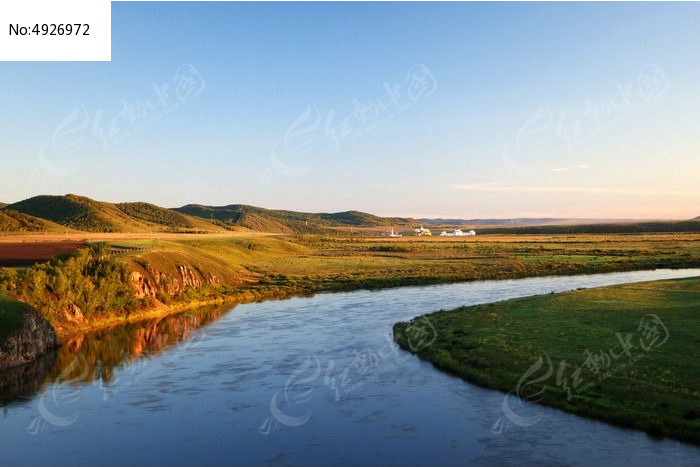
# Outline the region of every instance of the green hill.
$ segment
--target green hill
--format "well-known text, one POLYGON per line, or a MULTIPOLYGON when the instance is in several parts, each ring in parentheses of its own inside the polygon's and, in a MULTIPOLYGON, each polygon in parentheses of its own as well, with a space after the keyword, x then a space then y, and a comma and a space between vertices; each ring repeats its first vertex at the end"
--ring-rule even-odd
POLYGON ((97 201, 84 197, 70 194, 63 196, 38 196, 10 205, 5 209, 11 209, 30 216, 47 220, 57 224, 77 230, 93 232, 137 232, 160 231, 203 230, 216 230, 220 229, 207 222, 146 203, 129 203, 115 204, 97 201))
MULTIPOLYGON (((238 229, 287 234, 294 233, 309 233, 326 234, 337 233, 339 229, 360 228, 411 228, 425 220, 395 217, 382 217, 358 211, 348 211, 332 213, 313 213, 284 210, 274 210, 240 204, 221 206, 211 206, 192 204, 173 209, 168 209, 144 202, 112 203, 97 201, 86 197, 71 194, 63 196, 38 196, 9 205, 0 203, 0 232, 43 231, 64 231, 68 228, 79 231, 133 233, 156 232, 207 232, 238 229)), ((534 234, 617 233, 680 232, 700 232, 700 217, 685 221, 599 222, 552 225, 549 219, 538 219, 542 224, 518 225, 482 225, 477 232, 481 234, 534 234)))
POLYGON ((210 222, 151 204, 143 202, 133 202, 131 203, 120 203, 115 205, 119 210, 132 218, 161 226, 177 229, 189 229, 212 230, 213 226, 210 222))
POLYGON ((229 226, 233 225, 245 227, 255 230, 286 233, 294 232, 311 233, 318 233, 334 231, 334 228, 351 226, 356 227, 405 226, 416 222, 412 219, 404 218, 385 218, 357 211, 350 211, 334 213, 310 213, 282 210, 272 210, 246 205, 209 206, 190 204, 173 210, 205 219, 215 220, 229 226))
POLYGON ((145 227, 141 222, 132 220, 113 205, 92 200, 88 198, 74 195, 64 196, 38 196, 10 205, 12 209, 37 217, 49 220, 58 224, 79 230, 94 232, 118 232, 135 230, 139 227, 145 227))
POLYGON ((69 229, 49 221, 32 216, 13 210, 5 208, 0 208, 0 232, 52 232, 65 231, 69 229))
POLYGON ((118 232, 122 233, 160 231, 207 231, 227 229, 246 228, 251 230, 278 233, 330 233, 344 227, 408 226, 416 221, 404 218, 385 218, 357 211, 350 211, 334 213, 310 213, 282 210, 271 210, 252 206, 236 204, 216 207, 193 204, 174 209, 168 209, 144 202, 112 203, 98 201, 78 195, 69 194, 64 196, 41 195, 0 208, 3 213, 0 228, 4 231, 40 231, 70 228, 80 231, 99 232, 118 232))
POLYGON ((415 223, 415 220, 406 218, 394 218, 396 217, 386 218, 358 211, 344 211, 346 212, 331 213, 327 214, 325 213, 317 214, 318 217, 336 224, 371 227, 376 226, 399 225, 405 225, 415 223))

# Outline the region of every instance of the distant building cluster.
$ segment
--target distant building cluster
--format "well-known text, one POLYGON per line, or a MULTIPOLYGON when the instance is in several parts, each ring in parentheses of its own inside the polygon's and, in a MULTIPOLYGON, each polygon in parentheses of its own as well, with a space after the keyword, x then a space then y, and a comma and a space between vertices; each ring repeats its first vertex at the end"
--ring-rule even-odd
MULTIPOLYGON (((477 234, 474 230, 464 231, 457 229, 451 232, 443 231, 440 234, 440 236, 447 237, 454 237, 473 236, 477 234)), ((421 226, 418 228, 414 229, 414 233, 418 236, 432 236, 432 233, 430 229, 421 226)), ((388 234, 389 237, 399 237, 403 236, 392 228, 388 234)))
POLYGON ((465 232, 460 229, 457 229, 451 232, 442 231, 440 235, 441 236, 455 237, 468 236, 473 236, 477 234, 474 230, 470 230, 465 232))

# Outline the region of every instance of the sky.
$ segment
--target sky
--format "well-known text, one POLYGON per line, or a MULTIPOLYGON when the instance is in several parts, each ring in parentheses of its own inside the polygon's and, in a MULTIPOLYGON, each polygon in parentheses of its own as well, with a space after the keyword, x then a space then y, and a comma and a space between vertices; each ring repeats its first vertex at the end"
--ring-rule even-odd
POLYGON ((286 3, 112 2, 112 62, 0 63, 0 201, 7 203, 42 194, 75 193, 106 201, 145 201, 172 208, 189 203, 217 205, 240 203, 272 208, 320 212, 360 210, 382 215, 466 218, 547 217, 684 219, 700 215, 700 16, 700 3, 615 3, 286 3))

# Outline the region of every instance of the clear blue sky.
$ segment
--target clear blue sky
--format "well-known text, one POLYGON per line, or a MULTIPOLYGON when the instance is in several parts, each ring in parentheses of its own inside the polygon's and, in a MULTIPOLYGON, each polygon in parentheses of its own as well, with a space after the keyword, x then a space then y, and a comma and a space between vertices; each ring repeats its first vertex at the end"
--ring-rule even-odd
POLYGON ((170 207, 192 202, 208 204, 248 203, 265 207, 315 211, 362 210, 385 215, 473 217, 557 216, 572 217, 677 218, 700 216, 700 4, 681 4, 335 3, 148 3, 118 2, 112 3, 112 61, 103 63, 0 63, 0 158, 0 201, 11 202, 39 194, 76 193, 107 201, 143 200, 170 207), (168 86, 159 99, 154 87, 168 86))

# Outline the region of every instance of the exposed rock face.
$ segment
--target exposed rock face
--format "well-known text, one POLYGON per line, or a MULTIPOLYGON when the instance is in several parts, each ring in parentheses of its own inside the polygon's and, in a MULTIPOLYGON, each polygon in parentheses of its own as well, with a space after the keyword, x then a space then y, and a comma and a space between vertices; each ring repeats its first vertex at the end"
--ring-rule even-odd
POLYGON ((0 369, 13 367, 25 364, 33 361, 50 350, 60 346, 60 342, 54 329, 36 310, 27 310, 24 316, 24 322, 22 327, 11 334, 5 341, 0 343, 0 369))
POLYGON ((155 298, 157 291, 151 280, 150 280, 138 271, 132 271, 130 275, 130 280, 135 290, 136 297, 139 298, 155 298))
POLYGON ((137 298, 156 298, 158 292, 164 292, 173 297, 183 294, 189 286, 196 289, 206 285, 217 285, 221 281, 214 275, 209 273, 203 274, 187 265, 176 265, 177 274, 168 274, 152 268, 147 268, 147 275, 137 271, 132 271, 130 275, 130 279, 136 293, 137 298))
POLYGON ((80 322, 84 320, 84 316, 81 309, 72 302, 64 312, 64 316, 67 321, 75 321, 80 322))
MULTIPOLYGON (((171 297, 175 297, 185 293, 189 287, 196 289, 209 285, 217 285, 221 283, 221 279, 212 273, 200 271, 197 267, 184 264, 178 264, 167 273, 151 267, 131 271, 129 278, 137 298, 146 299, 152 299, 158 305, 158 293, 163 292, 171 297)), ((4 341, 0 343, 0 369, 13 367, 25 364, 33 361, 51 349, 59 347, 60 343, 53 327, 37 311, 31 310, 26 312, 25 321, 22 328, 15 332, 4 341)), ((70 304, 63 312, 65 322, 85 322, 85 317, 81 309, 74 304, 70 304)))

